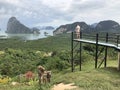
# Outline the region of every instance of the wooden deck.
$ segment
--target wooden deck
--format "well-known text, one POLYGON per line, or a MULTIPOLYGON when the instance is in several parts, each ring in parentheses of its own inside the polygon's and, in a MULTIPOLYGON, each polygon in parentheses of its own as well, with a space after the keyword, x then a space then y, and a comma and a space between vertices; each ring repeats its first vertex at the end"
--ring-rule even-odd
POLYGON ((95 68, 99 68, 103 63, 105 68, 106 66, 107 68, 107 54, 109 46, 111 48, 112 48, 116 49, 118 52, 118 70, 120 70, 120 43, 119 45, 120 41, 120 35, 114 34, 116 35, 112 34, 114 35, 110 34, 110 35, 107 33, 103 35, 101 34, 96 33, 96 35, 90 34, 86 34, 85 32, 85 34, 81 32, 80 33, 80 39, 76 39, 75 33, 73 32, 72 31, 71 38, 71 66, 72 68, 71 69, 73 73, 75 65, 74 62, 76 60, 74 60, 76 57, 76 55, 74 51, 76 48, 79 48, 79 60, 78 58, 79 62, 80 69, 81 71, 81 63, 82 57, 81 59, 82 55, 82 48, 81 50, 82 46, 82 43, 94 44, 96 46, 95 49, 95 68), (104 54, 103 59, 102 59, 100 64, 98 66, 98 58, 100 54, 101 53, 103 52, 104 50, 104 54), (101 50, 97 49, 100 47, 98 46, 103 46, 101 50), (79 43, 74 43, 74 42, 78 42, 79 43))
MULTIPOLYGON (((101 46, 105 46, 117 49, 118 50, 120 50, 120 44, 118 44, 118 46, 114 44, 107 42, 109 43, 103 42, 99 42, 99 40, 97 44, 101 46)), ((96 44, 96 41, 89 40, 83 39, 74 39, 74 41, 79 42, 85 43, 96 44)))

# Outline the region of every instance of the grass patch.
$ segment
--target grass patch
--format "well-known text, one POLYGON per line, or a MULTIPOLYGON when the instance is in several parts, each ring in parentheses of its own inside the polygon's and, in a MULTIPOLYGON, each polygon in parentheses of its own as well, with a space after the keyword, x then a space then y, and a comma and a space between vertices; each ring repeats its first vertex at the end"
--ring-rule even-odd
MULTIPOLYGON (((102 68, 96 69, 92 68, 94 69, 89 68, 91 69, 87 69, 88 67, 87 68, 85 67, 86 65, 85 66, 84 64, 82 71, 69 72, 71 71, 69 69, 65 74, 65 70, 64 73, 62 72, 59 73, 54 75, 54 79, 53 79, 54 81, 52 82, 57 83, 63 82, 66 83, 76 83, 74 84, 78 86, 80 90, 82 89, 83 90, 119 90, 120 86, 119 83, 120 85, 120 72, 116 70, 118 69, 113 65, 113 67, 102 68)), ((109 61, 108 64, 111 64, 113 62, 115 63, 116 61, 109 61)), ((89 65, 90 68, 92 66, 90 65, 89 65)), ((87 65, 88 66, 88 63, 87 65)))

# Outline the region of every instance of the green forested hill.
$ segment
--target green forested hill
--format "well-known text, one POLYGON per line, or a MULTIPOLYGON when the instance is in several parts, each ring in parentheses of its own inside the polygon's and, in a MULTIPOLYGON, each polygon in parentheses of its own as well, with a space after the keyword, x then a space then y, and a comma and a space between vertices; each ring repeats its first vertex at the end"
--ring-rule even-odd
POLYGON ((6 48, 21 49, 26 49, 41 50, 47 51, 62 50, 69 50, 71 46, 70 44, 71 40, 70 34, 64 34, 66 35, 62 34, 64 35, 52 36, 51 37, 37 40, 31 40, 25 41, 18 39, 13 38, 9 39, 1 39, 0 42, 0 49, 2 50, 6 48))

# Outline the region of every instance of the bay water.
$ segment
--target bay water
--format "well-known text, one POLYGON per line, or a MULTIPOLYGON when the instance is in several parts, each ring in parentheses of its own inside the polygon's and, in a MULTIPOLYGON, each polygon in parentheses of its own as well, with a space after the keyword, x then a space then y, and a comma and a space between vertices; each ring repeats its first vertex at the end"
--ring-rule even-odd
POLYGON ((1 30, 0 33, 0 38, 3 38, 1 39, 6 38, 14 38, 12 37, 17 38, 19 38, 23 40, 36 40, 41 38, 45 38, 51 36, 53 36, 53 31, 55 30, 40 30, 40 34, 12 34, 4 33, 6 32, 1 30), (45 34, 46 33, 48 34, 45 34))

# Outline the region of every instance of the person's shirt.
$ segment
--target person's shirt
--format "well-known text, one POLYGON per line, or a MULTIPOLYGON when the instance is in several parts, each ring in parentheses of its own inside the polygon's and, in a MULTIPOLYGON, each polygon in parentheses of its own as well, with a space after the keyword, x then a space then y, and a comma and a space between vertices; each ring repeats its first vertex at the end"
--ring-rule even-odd
POLYGON ((75 32, 78 33, 80 32, 80 26, 78 24, 75 29, 75 32))

